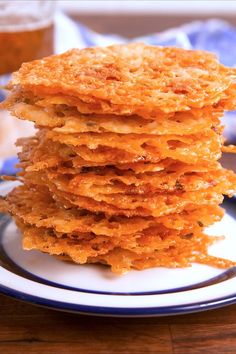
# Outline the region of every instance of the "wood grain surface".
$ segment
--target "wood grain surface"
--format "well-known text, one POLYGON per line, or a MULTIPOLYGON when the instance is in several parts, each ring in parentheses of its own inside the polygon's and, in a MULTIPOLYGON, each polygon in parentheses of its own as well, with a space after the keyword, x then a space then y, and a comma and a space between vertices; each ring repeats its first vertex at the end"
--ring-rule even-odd
MULTIPOLYGON (((34 306, 5 297, 0 294, 0 354, 23 354, 28 353, 39 354, 72 354, 76 353, 85 354, 111 354, 115 353, 124 354, 144 354, 148 353, 159 354, 201 354, 205 352, 209 354, 217 354, 236 353, 236 305, 199 313, 178 316, 157 318, 108 318, 77 315, 60 312, 34 306)), ((116 32, 130 37, 156 31, 162 30, 169 26, 178 25, 191 19, 182 18, 147 17, 124 16, 106 17, 77 16, 76 18, 102 32, 116 32)), ((234 159, 230 164, 236 164, 234 159)))
POLYGON ((210 311, 186 315, 157 318, 111 318, 87 316, 64 313, 34 306, 13 300, 4 296, 0 296, 0 353, 5 354, 45 353, 58 354, 78 353, 83 354, 130 354, 143 354, 148 353, 159 354, 201 354, 205 351, 210 354, 236 353, 236 305, 210 311))

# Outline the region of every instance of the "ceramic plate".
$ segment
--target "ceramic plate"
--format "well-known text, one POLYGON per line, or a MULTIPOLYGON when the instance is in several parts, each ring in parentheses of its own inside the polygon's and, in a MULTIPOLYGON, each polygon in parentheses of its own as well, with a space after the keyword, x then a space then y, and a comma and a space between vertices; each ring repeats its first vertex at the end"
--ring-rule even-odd
MULTIPOLYGON (((0 224, 0 292, 9 296, 35 304, 60 310, 86 314, 113 316, 160 316, 194 312, 219 307, 236 302, 236 267, 227 270, 223 270, 203 265, 195 264, 191 267, 182 269, 155 268, 142 271, 132 271, 122 276, 113 275, 107 267, 100 265, 77 265, 64 262, 37 251, 23 251, 21 247, 21 235, 14 223, 9 217, 1 215, 0 224)), ((225 239, 210 247, 210 253, 215 255, 229 258, 236 261, 236 220, 232 212, 233 205, 229 208, 229 201, 224 204, 228 210, 222 221, 209 228, 209 234, 225 235, 225 239)), ((2 195, 10 191, 14 186, 13 182, 0 184, 0 191, 2 195)))

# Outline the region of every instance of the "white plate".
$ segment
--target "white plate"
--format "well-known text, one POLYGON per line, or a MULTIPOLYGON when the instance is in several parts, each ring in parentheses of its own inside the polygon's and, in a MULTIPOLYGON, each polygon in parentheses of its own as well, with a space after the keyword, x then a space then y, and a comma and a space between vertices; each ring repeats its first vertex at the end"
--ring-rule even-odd
MULTIPOLYGON (((203 265, 195 264, 191 267, 183 269, 154 268, 142 271, 131 271, 125 275, 119 276, 112 274, 108 267, 96 265, 77 265, 64 262, 37 251, 23 251, 21 247, 21 236, 14 223, 7 216, 1 216, 0 223, 0 292, 15 298, 36 304, 56 309, 86 314, 91 314, 111 316, 161 316, 200 311, 222 306, 236 302, 236 267, 226 270, 222 270, 203 265)), ((226 214, 223 220, 210 228, 209 233, 221 235, 223 234, 227 237, 210 248, 210 253, 216 255, 228 258, 236 261, 236 238, 235 233, 236 221, 232 215, 226 214)), ((10 182, 0 184, 0 193, 5 195, 15 184, 10 182)))

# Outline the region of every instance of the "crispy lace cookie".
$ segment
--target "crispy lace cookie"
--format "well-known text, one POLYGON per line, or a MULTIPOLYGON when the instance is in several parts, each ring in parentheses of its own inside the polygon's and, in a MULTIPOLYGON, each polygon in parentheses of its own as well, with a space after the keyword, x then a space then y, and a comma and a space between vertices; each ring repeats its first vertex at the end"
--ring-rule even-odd
POLYGON ((200 167, 198 172, 191 171, 191 166, 186 166, 175 170, 173 165, 173 170, 170 169, 168 174, 164 171, 154 172, 147 172, 140 174, 136 174, 131 171, 126 171, 118 170, 112 167, 83 169, 77 171, 70 168, 58 169, 48 169, 43 172, 33 171, 19 174, 27 181, 32 181, 36 179, 45 177, 51 181, 58 184, 65 185, 68 192, 80 195, 89 196, 95 198, 100 195, 120 194, 133 195, 144 195, 148 197, 155 193, 191 192, 206 189, 217 185, 220 193, 222 190, 226 194, 233 190, 236 180, 235 174, 231 171, 222 168, 215 171, 201 171, 200 167))
POLYGON ((136 115, 128 116, 122 116, 95 114, 82 114, 77 111, 76 107, 72 107, 64 105, 58 105, 42 107, 36 104, 21 102, 16 101, 8 104, 8 108, 12 114, 21 119, 35 122, 37 127, 47 127, 57 132, 64 133, 88 133, 86 132, 101 133, 108 132, 120 134, 151 134, 155 135, 172 134, 187 135, 201 132, 205 129, 213 128, 220 131, 220 123, 219 118, 222 114, 222 111, 218 112, 209 112, 209 109, 203 109, 198 112, 179 112, 175 114, 163 115, 149 120, 136 115))
POLYGON ((15 73, 9 87, 14 90, 20 89, 25 92, 29 91, 40 96, 40 94, 55 95, 59 94, 73 97, 87 105, 92 113, 112 113, 121 115, 132 114, 138 114, 143 111, 156 115, 159 111, 170 112, 182 111, 194 108, 200 108, 207 105, 221 105, 226 109, 231 107, 235 88, 235 70, 226 68, 218 62, 214 55, 203 51, 194 51, 171 47, 162 47, 150 46, 140 43, 134 43, 126 45, 117 45, 101 48, 73 49, 63 54, 57 55, 23 64, 19 71, 15 73))
POLYGON ((45 186, 30 186, 23 185, 15 188, 5 199, 5 210, 20 219, 25 223, 39 227, 53 228, 56 232, 69 234, 86 233, 92 232, 97 235, 104 235, 117 238, 124 236, 125 238, 129 235, 133 235, 151 227, 160 227, 171 230, 186 230, 187 234, 191 228, 197 229, 205 227, 216 221, 219 221, 223 215, 223 209, 216 205, 210 205, 206 208, 194 208, 194 206, 183 212, 178 214, 171 214, 171 217, 167 216, 156 218, 148 217, 144 218, 136 217, 129 218, 116 216, 110 218, 101 213, 94 214, 83 209, 73 208, 66 209, 55 201, 49 191, 45 186))
POLYGON ((179 213, 185 210, 192 209, 193 206, 198 207, 202 207, 205 205, 219 204, 223 201, 222 191, 232 193, 232 189, 224 191, 224 185, 220 184, 209 188, 191 192, 185 192, 169 194, 167 193, 156 193, 149 196, 134 194, 127 195, 125 194, 94 194, 93 191, 84 191, 81 196, 78 191, 71 191, 66 182, 62 180, 48 178, 46 174, 36 173, 35 174, 31 174, 29 179, 24 179, 24 182, 28 185, 36 184, 37 185, 42 186, 46 185, 55 199, 65 207, 78 207, 81 209, 85 209, 95 213, 102 212, 109 216, 122 215, 127 217, 138 216, 148 217, 146 216, 158 217, 174 213, 179 213))
MULTIPOLYGON (((114 148, 97 147, 97 149, 91 150, 85 146, 79 147, 63 144, 58 141, 53 141, 45 138, 45 135, 40 133, 33 137, 20 139, 17 141, 17 145, 22 147, 22 151, 18 154, 21 162, 19 165, 28 171, 33 171, 42 170, 46 168, 55 167, 59 168, 62 173, 67 173, 70 167, 70 173, 86 172, 90 169, 95 172, 98 166, 100 168, 105 165, 114 166, 120 170, 131 170, 138 174, 146 172, 157 172, 165 169, 169 171, 174 168, 175 171, 187 166, 192 168, 192 171, 201 171, 218 170, 220 166, 216 160, 202 160, 200 164, 194 165, 192 163, 188 164, 184 162, 178 162, 169 158, 161 159, 155 156, 149 160, 147 156, 146 157, 128 153, 127 151, 114 148)), ((218 150, 212 154, 221 155, 218 150)), ((209 143, 206 140, 206 145, 209 143)), ((188 155, 187 160, 189 161, 188 155)))
POLYGON ((234 266, 236 262, 208 255, 206 250, 217 238, 208 236, 199 231, 194 234, 190 234, 180 237, 165 235, 166 236, 148 235, 144 235, 130 243, 122 240, 115 242, 110 238, 105 238, 101 236, 94 237, 89 235, 82 239, 75 239, 59 237, 52 230, 43 228, 37 228, 28 224, 24 224, 19 220, 16 221, 21 230, 23 235, 23 248, 27 250, 36 249, 49 254, 61 257, 79 264, 90 263, 101 263, 111 266, 112 271, 118 274, 124 273, 132 269, 142 269, 159 266, 168 267, 185 267, 190 266, 192 262, 214 265, 224 268, 234 266))
POLYGON ((188 163, 200 163, 205 160, 209 160, 210 161, 219 159, 221 155, 221 149, 223 142, 222 136, 210 129, 201 133, 187 136, 181 136, 176 134, 172 135, 167 135, 157 136, 142 134, 130 134, 122 135, 111 133, 105 133, 101 134, 93 133, 71 134, 65 134, 48 130, 46 133, 46 137, 54 141, 66 144, 67 145, 77 147, 77 151, 79 155, 83 155, 84 150, 87 148, 88 153, 93 154, 95 160, 98 156, 95 150, 102 151, 104 150, 109 152, 110 149, 116 149, 130 155, 131 163, 134 158, 138 160, 143 158, 147 160, 154 161, 158 159, 170 158, 188 163))

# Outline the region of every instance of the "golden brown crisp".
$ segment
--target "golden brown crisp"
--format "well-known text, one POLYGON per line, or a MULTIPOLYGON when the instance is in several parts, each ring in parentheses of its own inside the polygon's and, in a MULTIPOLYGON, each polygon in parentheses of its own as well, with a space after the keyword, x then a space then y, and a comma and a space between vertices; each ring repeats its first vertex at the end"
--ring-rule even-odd
MULTIPOLYGON (((75 49, 63 54, 24 64, 14 76, 8 87, 12 92, 3 104, 15 117, 35 122, 38 131, 33 137, 20 139, 17 144, 23 148, 19 154, 21 171, 17 178, 23 183, 0 201, 0 209, 11 214, 22 232, 24 249, 36 249, 76 263, 97 263, 108 264, 115 273, 122 273, 132 269, 143 269, 156 266, 175 267, 185 267, 197 262, 225 268, 235 266, 235 262, 207 255, 207 249, 217 238, 205 235, 204 229, 224 216, 220 206, 224 195, 232 196, 236 188, 236 175, 231 171, 225 170, 218 161, 224 148, 223 128, 220 119, 225 110, 236 109, 236 69, 225 68, 211 53, 173 48, 154 47, 136 43, 127 45, 117 45, 105 48, 75 49)), ((233 152, 235 148, 228 146, 227 151, 233 152)))
POLYGON ((8 88, 16 90, 20 88, 23 92, 30 92, 36 95, 63 95, 71 97, 81 105, 87 105, 91 113, 97 112, 121 114, 125 115, 139 113, 143 111, 155 115, 157 111, 172 112, 188 110, 192 108, 200 108, 207 105, 220 105, 224 108, 232 107, 232 99, 235 93, 235 84, 236 71, 225 67, 219 63, 215 56, 207 52, 186 50, 179 48, 150 46, 139 43, 125 45, 118 45, 102 48, 73 49, 65 53, 23 64, 21 68, 14 76, 8 88))
POLYGON ((47 187, 35 186, 30 188, 25 184, 14 189, 7 197, 4 201, 5 205, 5 210, 20 219, 25 223, 38 227, 53 228, 57 233, 77 235, 83 233, 92 233, 96 235, 103 235, 115 238, 127 238, 128 235, 133 236, 151 227, 173 230, 186 230, 187 234, 191 228, 197 229, 205 227, 222 218, 223 214, 223 209, 216 205, 209 205, 207 211, 203 208, 198 208, 192 207, 182 213, 156 218, 149 217, 145 218, 135 217, 129 218, 116 216, 108 219, 103 213, 94 214, 83 209, 72 208, 68 209, 64 208, 53 199, 47 187))
POLYGON ((173 267, 183 267, 190 266, 192 261, 205 264, 216 265, 223 268, 231 267, 236 264, 232 261, 208 255, 207 250, 208 246, 215 242, 217 238, 208 236, 200 231, 190 235, 183 234, 178 237, 175 234, 158 236, 153 233, 144 235, 130 243, 121 241, 117 243, 113 242, 111 238, 105 238, 101 236, 83 238, 79 240, 68 238, 59 237, 53 230, 42 228, 38 228, 22 223, 19 219, 17 222, 23 234, 23 248, 28 250, 35 249, 52 255, 66 257, 66 261, 70 259, 74 262, 79 264, 88 263, 101 263, 110 265, 113 272, 120 274, 128 271, 132 268, 139 269, 143 269, 156 266, 173 267))
POLYGON ((35 105, 22 102, 9 104, 11 114, 21 119, 35 122, 36 126, 40 128, 47 127, 57 132, 72 134, 77 133, 84 133, 89 132, 100 133, 109 132, 121 134, 127 134, 131 133, 140 134, 151 134, 155 135, 172 134, 187 135, 197 133, 212 127, 220 129, 220 122, 218 117, 222 115, 222 112, 218 112, 214 115, 207 109, 203 110, 202 115, 195 116, 192 111, 184 112, 180 112, 174 115, 161 115, 153 119, 145 119, 139 116, 122 116, 94 114, 82 114, 72 107, 42 107, 35 105))

